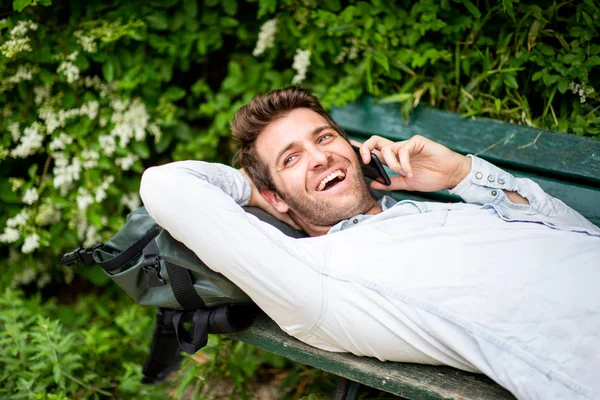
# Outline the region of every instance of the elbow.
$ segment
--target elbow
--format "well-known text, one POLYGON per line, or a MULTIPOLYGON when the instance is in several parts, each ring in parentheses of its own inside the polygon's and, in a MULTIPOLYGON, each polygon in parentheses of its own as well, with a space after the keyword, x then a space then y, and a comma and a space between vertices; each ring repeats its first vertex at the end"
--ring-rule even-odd
POLYGON ((160 176, 162 175, 161 168, 155 166, 147 169, 143 172, 140 183, 140 188, 139 190, 140 196, 145 206, 148 207, 154 197, 153 194, 161 192, 161 185, 164 180, 160 176))

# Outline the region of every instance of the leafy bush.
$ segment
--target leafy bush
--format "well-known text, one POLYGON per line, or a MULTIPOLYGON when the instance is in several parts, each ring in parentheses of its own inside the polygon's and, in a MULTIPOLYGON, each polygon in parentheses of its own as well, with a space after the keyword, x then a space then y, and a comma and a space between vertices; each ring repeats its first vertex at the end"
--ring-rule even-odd
POLYGON ((0 296, 0 354, 0 398, 48 399, 86 398, 94 396, 129 399, 143 399, 164 398, 164 387, 141 386, 141 367, 149 347, 151 328, 154 322, 153 310, 130 304, 127 298, 116 302, 107 295, 100 296, 90 295, 81 297, 75 306, 62 306, 53 301, 42 303, 39 296, 27 299, 22 292, 6 289, 0 296))

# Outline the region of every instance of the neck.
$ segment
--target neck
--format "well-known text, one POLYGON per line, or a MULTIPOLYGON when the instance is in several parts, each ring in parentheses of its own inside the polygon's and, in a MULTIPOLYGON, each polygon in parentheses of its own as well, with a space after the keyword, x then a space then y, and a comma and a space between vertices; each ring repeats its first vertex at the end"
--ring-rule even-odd
MULTIPOLYGON (((339 221, 332 225, 318 225, 307 221, 301 217, 297 214, 290 211, 289 213, 291 218, 310 236, 313 237, 326 235, 333 226, 340 222, 339 221)), ((361 211, 347 217, 351 218, 355 215, 361 214, 370 215, 375 215, 382 212, 382 209, 379 203, 373 198, 373 203, 368 205, 368 209, 361 211)))

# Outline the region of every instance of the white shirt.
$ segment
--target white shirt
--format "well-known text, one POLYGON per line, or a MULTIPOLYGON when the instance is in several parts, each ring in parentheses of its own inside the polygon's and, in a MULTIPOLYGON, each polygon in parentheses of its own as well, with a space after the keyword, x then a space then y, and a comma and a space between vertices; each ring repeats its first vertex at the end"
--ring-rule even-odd
POLYGON ((250 199, 251 185, 239 171, 223 165, 190 160, 148 169, 143 175, 140 193, 149 214, 169 233, 196 253, 210 268, 226 276, 248 294, 285 332, 317 348, 393 361, 448 365, 464 370, 484 373, 522 399, 600 399, 600 241, 600 230, 562 202, 548 195, 532 180, 518 179, 482 159, 472 157, 472 172, 452 191, 471 204, 402 201, 374 216, 359 216, 335 225, 327 236, 293 239, 241 209, 250 199), (515 191, 529 200, 530 205, 511 204, 501 189, 515 191))

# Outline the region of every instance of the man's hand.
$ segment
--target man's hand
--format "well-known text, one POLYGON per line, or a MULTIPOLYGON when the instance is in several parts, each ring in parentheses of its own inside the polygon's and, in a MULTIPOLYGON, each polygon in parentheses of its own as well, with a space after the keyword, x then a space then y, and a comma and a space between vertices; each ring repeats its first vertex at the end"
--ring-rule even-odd
POLYGON ((391 177, 391 185, 387 186, 375 181, 370 185, 375 190, 403 190, 429 192, 454 188, 469 174, 471 167, 471 162, 470 158, 457 153, 440 144, 421 136, 417 135, 408 140, 400 142, 394 142, 378 136, 373 136, 362 144, 358 144, 363 161, 369 164, 371 157, 369 152, 374 151, 386 165, 401 176, 391 177))
POLYGON ((243 168, 240 168, 240 170, 244 175, 251 185, 252 189, 251 196, 248 205, 249 206, 257 207, 268 213, 281 221, 289 225, 298 230, 302 230, 295 221, 292 220, 288 213, 281 213, 276 210, 260 193, 253 182, 243 168))

